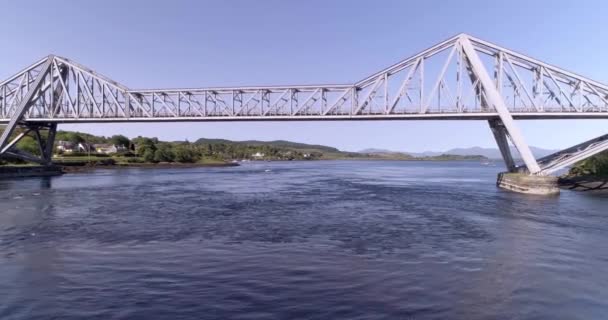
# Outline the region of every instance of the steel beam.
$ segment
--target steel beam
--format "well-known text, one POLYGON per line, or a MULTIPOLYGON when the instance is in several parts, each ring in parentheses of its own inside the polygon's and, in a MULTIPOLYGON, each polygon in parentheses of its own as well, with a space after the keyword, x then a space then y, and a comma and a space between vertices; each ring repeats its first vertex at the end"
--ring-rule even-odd
POLYGON ((19 134, 12 140, 8 143, 1 149, 0 150, 0 155, 4 154, 12 148, 24 137, 31 131, 31 129, 27 129, 19 134))
MULTIPOLYGON (((94 71, 65 58, 53 57, 52 80, 44 84, 40 92, 47 92, 45 85, 62 94, 43 95, 32 111, 24 113, 27 121, 75 122, 106 121, 110 119, 133 121, 183 121, 272 120, 274 116, 286 121, 290 117, 306 120, 329 117, 339 117, 356 120, 374 117, 413 119, 412 112, 439 118, 452 118, 458 113, 464 120, 478 117, 472 113, 487 113, 486 119, 492 119, 495 113, 486 101, 487 90, 479 90, 482 86, 476 76, 471 81, 471 87, 463 83, 462 70, 467 58, 461 46, 461 39, 468 39, 470 45, 478 55, 488 55, 496 62, 493 80, 505 107, 513 118, 597 118, 608 117, 608 86, 599 83, 492 44, 464 35, 459 35, 421 52, 363 80, 350 84, 275 86, 259 86, 132 90, 94 71), (511 102, 501 84, 503 77, 511 81, 515 95, 525 99, 511 102), (454 52, 458 54, 455 71, 450 68, 454 52), (396 106, 402 99, 408 99, 401 109, 396 106), (297 98, 310 97, 303 103, 298 103, 297 98), (530 86, 524 81, 530 78, 535 79, 530 86), (536 108, 528 113, 527 105, 532 105, 536 108), (437 69, 441 70, 437 78, 434 73, 437 69), (450 90, 456 87, 455 96, 450 90), (258 97, 262 93, 264 102, 258 97), (413 81, 414 75, 420 81, 413 81)), ((0 84, 0 123, 7 122, 14 116, 21 98, 33 84, 46 59, 27 68, 0 84)), ((509 128, 509 121, 504 121, 509 128)))
POLYGON ((460 45, 469 62, 473 71, 478 78, 483 88, 483 91, 488 102, 495 109, 509 134, 515 146, 519 152, 527 168, 531 174, 539 173, 540 169, 531 151, 519 129, 515 124, 511 115, 495 85, 478 55, 475 50, 469 39, 466 35, 462 35, 459 40, 460 45))
POLYGON ((512 156, 508 141, 508 133, 504 125, 500 119, 494 119, 488 121, 490 127, 498 146, 508 171, 513 172, 517 171, 517 168, 512 156))
POLYGON ((44 147, 44 151, 42 155, 43 159, 45 160, 45 164, 49 165, 52 164, 52 159, 56 134, 57 130, 57 123, 50 123, 48 127, 48 129, 47 138, 43 147, 44 147))
POLYGON ((20 102, 17 108, 0 137, 0 157, 3 151, 15 129, 16 129, 20 121, 22 121, 23 117, 33 103, 33 98, 41 87, 46 77, 49 73, 53 60, 53 56, 49 56, 43 66, 34 83, 31 85, 29 90, 20 102))
POLYGON ((566 149, 557 152, 539 159, 539 163, 542 169, 542 174, 551 174, 573 164, 586 159, 603 151, 608 150, 608 134, 595 138, 566 149))

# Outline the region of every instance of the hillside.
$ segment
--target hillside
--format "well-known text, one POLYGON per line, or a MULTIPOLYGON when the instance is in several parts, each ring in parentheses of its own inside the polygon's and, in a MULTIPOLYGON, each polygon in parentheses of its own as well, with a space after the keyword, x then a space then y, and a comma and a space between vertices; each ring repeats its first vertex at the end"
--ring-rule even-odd
POLYGON ((486 157, 481 155, 464 155, 446 154, 442 154, 430 156, 416 156, 405 153, 397 152, 380 152, 376 151, 371 153, 358 153, 365 158, 373 159, 392 160, 399 160, 422 161, 486 161, 490 159, 486 157))
MULTIPOLYGON (((86 157, 86 161, 91 161, 91 157, 103 158, 105 162, 112 162, 136 164, 167 162, 194 163, 214 161, 253 160, 323 160, 346 159, 391 160, 446 161, 479 161, 488 160, 482 155, 461 155, 444 153, 435 155, 416 156, 405 153, 374 149, 370 149, 365 152, 345 152, 333 147, 280 140, 270 141, 249 140, 243 141, 233 141, 225 139, 217 139, 201 138, 192 143, 185 141, 162 141, 156 138, 138 137, 131 139, 121 135, 107 137, 72 131, 57 131, 56 147, 61 141, 62 149, 55 149, 55 158, 59 161, 85 161, 81 157, 86 157), (116 147, 113 154, 107 154, 107 151, 100 151, 100 145, 111 146, 122 146, 119 151, 116 147), (65 151, 65 145, 74 146, 74 150, 65 151)), ((33 137, 27 136, 18 143, 19 148, 33 154, 40 152, 33 137)))
POLYGON ((234 141, 225 139, 218 139, 200 138, 194 144, 234 144, 256 146, 271 146, 275 147, 292 149, 301 150, 313 150, 329 152, 341 152, 337 148, 321 145, 316 145, 294 142, 282 140, 266 141, 252 140, 238 141, 234 141))
MULTIPOLYGON (((483 156, 490 159, 501 159, 502 157, 498 148, 469 147, 471 148, 455 148, 444 151, 430 151, 415 153, 417 152, 404 152, 415 157, 433 157, 445 154, 463 156, 477 156, 475 155, 483 156)), ((557 150, 552 150, 535 147, 530 147, 534 155, 538 158, 554 153, 557 150)), ((382 149, 375 149, 366 149, 359 151, 362 153, 388 154, 395 153, 401 153, 401 152, 382 149)), ((515 148, 511 146, 511 152, 515 158, 519 158, 519 154, 515 148)))

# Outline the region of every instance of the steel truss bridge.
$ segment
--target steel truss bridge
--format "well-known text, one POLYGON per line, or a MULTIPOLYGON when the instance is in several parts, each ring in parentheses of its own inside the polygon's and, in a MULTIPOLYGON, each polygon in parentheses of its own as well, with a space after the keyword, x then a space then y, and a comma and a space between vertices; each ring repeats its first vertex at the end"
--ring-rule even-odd
POLYGON ((534 158, 514 119, 608 119, 608 86, 527 56, 465 34, 460 34, 352 84, 322 85, 267 86, 167 89, 131 89, 71 60, 54 55, 46 57, 0 83, 0 124, 6 124, 0 139, 0 157, 13 157, 45 164, 51 163, 55 132, 59 123, 213 121, 355 120, 483 120, 488 122, 509 171, 522 171, 538 175, 547 175, 607 149, 608 134, 540 159, 534 158), (40 148, 40 157, 16 148, 17 142, 28 134, 36 138, 40 148), (509 142, 515 146, 524 163, 516 166, 509 148, 509 142))

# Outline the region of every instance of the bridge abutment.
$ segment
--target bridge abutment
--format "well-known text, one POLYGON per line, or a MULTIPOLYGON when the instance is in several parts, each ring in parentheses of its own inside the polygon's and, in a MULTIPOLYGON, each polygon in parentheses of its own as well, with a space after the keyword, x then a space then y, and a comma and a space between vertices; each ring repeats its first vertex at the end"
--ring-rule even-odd
POLYGON ((558 195, 560 191, 558 184, 558 177, 554 176, 550 176, 530 175, 526 173, 521 173, 503 172, 498 175, 497 182, 497 187, 507 190, 520 193, 535 195, 558 195))

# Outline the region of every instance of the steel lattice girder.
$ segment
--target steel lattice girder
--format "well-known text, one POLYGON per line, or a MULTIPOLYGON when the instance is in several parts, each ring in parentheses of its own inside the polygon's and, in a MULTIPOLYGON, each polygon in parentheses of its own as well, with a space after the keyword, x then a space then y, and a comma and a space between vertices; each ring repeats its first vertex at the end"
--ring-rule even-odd
POLYGON ((30 121, 59 122, 157 121, 244 120, 278 120, 413 119, 491 119, 499 116, 494 107, 485 104, 486 93, 479 81, 474 82, 468 74, 472 73, 469 54, 463 50, 462 41, 470 43, 487 73, 492 75, 492 80, 512 117, 518 119, 589 118, 608 118, 608 86, 487 42, 465 35, 458 35, 353 84, 332 85, 276 86, 132 90, 77 63, 62 57, 50 56, 32 65, 0 84, 0 122, 8 122, 15 112, 18 104, 37 77, 43 64, 52 59, 52 80, 48 80, 24 118, 30 121), (54 94, 57 88, 63 89, 59 95, 54 94), (61 72, 67 72, 67 77, 60 77, 61 72), (54 102, 57 108, 49 108, 54 102))
MULTIPOLYGON (((0 124, 5 123, 14 129, 17 123, 147 122, 164 121, 329 120, 458 119, 500 120, 500 126, 507 130, 496 136, 502 141, 506 133, 520 152, 529 172, 542 174, 562 166, 558 158, 545 170, 538 165, 514 123, 513 119, 575 119, 608 118, 608 86, 521 54, 465 34, 460 34, 436 45, 353 84, 326 85, 274 86, 133 90, 69 59, 51 55, 37 62, 8 79, 0 83, 0 124)), ((592 150, 598 152, 605 149, 604 144, 594 144, 592 150)), ((3 136, 1 141, 5 146, 9 140, 3 136)))

